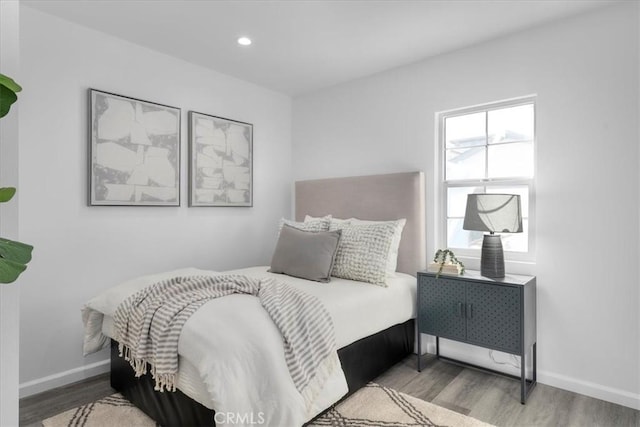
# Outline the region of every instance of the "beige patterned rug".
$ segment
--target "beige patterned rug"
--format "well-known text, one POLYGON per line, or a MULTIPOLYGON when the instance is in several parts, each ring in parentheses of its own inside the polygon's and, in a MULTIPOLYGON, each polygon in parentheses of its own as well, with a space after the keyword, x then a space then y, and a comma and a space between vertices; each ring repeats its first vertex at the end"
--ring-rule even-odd
MULTIPOLYGON (((369 384, 344 401, 331 408, 307 426, 360 427, 416 427, 420 426, 431 427, 451 426, 460 427, 486 427, 491 426, 475 419, 373 383, 369 384)), ((157 426, 154 422, 120 395, 116 393, 103 399, 65 412, 43 421, 45 427, 69 427, 73 426, 96 427, 119 426, 157 426)))

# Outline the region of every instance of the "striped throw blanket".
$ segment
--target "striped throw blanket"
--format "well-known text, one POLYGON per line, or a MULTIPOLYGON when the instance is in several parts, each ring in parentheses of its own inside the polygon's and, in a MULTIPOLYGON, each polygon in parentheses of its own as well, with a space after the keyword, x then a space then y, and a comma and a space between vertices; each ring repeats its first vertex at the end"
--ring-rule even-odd
POLYGON ((120 355, 130 362, 137 376, 144 375, 149 367, 155 382, 155 389, 159 391, 176 391, 178 364, 178 342, 183 325, 196 310, 210 300, 232 294, 246 294, 256 296, 281 332, 284 342, 284 355, 294 383, 308 406, 322 389, 331 372, 339 366, 332 321, 326 309, 316 298, 275 280, 253 278, 241 275, 221 275, 216 276, 177 277, 156 283, 134 294, 118 306, 114 316, 115 328, 115 338, 119 343, 120 355))

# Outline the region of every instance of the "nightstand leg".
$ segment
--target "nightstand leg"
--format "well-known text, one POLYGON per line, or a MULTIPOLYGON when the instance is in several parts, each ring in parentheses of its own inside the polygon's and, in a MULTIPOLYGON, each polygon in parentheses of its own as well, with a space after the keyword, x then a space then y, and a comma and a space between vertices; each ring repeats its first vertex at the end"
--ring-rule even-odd
POLYGON ((537 351, 536 347, 537 343, 534 343, 533 346, 533 356, 532 354, 533 360, 532 358, 533 364, 533 373, 532 380, 533 378, 533 383, 536 383, 537 381, 537 351))
POLYGON ((525 371, 526 363, 525 353, 524 351, 521 357, 521 404, 525 404, 526 394, 526 369, 525 371))
POLYGON ((535 343, 531 346, 532 360, 532 378, 529 384, 527 384, 526 373, 525 366, 526 368, 526 359, 525 355, 528 351, 524 353, 521 357, 521 404, 525 404, 526 398, 533 388, 537 383, 537 343, 535 343))
POLYGON ((440 337, 436 336, 436 355, 438 359, 440 355, 439 352, 439 338, 440 337))
POLYGON ((421 336, 422 334, 418 331, 417 337, 418 341, 417 346, 417 368, 418 372, 421 372, 421 336))

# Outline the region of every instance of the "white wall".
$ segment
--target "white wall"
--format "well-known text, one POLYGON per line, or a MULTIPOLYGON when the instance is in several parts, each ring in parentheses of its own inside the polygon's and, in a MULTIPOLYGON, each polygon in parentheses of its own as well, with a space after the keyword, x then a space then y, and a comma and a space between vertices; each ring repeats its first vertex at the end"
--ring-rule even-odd
MULTIPOLYGON (((0 426, 17 426, 19 417, 18 390, 19 379, 18 375, 19 361, 17 349, 19 345, 19 284, 15 282, 11 284, 0 284, 0 426)), ((19 80, 19 5, 17 1, 0 1, 0 73, 19 80)), ((9 114, 0 120, 0 187, 16 186, 18 181, 18 153, 19 127, 18 104, 14 104, 9 114)), ((0 205, 0 236, 11 239, 18 239, 18 203, 19 193, 10 202, 0 205)))
MULTIPOLYGON (((294 99, 293 155, 294 179, 385 173, 408 170, 424 170, 427 175, 428 254, 438 247, 436 130, 435 117, 437 112, 537 93, 537 257, 535 265, 511 265, 511 271, 528 272, 538 276, 538 377, 541 382, 640 408, 639 260, 639 183, 638 81, 639 77, 638 3, 629 2, 437 57, 294 99)), ((444 345, 442 351, 480 364, 491 365, 487 351, 458 344, 444 345)))
POLYGON ((21 100, 20 128, 21 136, 19 174, 21 239, 35 246, 34 259, 21 280, 20 376, 22 396, 106 369, 107 351, 83 359, 80 308, 84 302, 104 289, 131 277, 189 266, 220 270, 252 265, 268 264, 274 244, 278 219, 291 211, 291 99, 285 96, 22 6, 20 21, 22 82, 24 90, 21 100), (89 87, 182 108, 182 207, 87 207, 88 97, 89 87), (187 110, 192 110, 252 123, 254 127, 254 208, 187 208, 187 110))

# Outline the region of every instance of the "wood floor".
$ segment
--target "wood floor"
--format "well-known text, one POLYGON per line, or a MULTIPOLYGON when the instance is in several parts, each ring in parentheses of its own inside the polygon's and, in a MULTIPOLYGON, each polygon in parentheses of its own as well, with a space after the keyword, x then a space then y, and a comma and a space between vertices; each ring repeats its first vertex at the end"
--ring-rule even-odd
POLYGON ((380 384, 497 426, 520 426, 631 427, 640 427, 640 411, 538 383, 529 395, 526 405, 520 404, 520 382, 513 379, 465 368, 438 360, 432 354, 423 357, 423 370, 419 373, 415 370, 416 362, 415 356, 411 356, 392 368, 375 381, 380 384))
MULTIPOLYGON (((417 373, 415 356, 410 356, 377 379, 377 383, 497 426, 513 427, 517 426, 640 427, 640 411, 537 383, 525 406, 519 403, 519 381, 466 368, 436 360, 431 354, 423 357, 423 372, 417 373)), ((110 387, 108 373, 80 382, 20 400, 20 426, 41 426, 42 420, 71 408, 99 399, 114 392, 110 387)))

